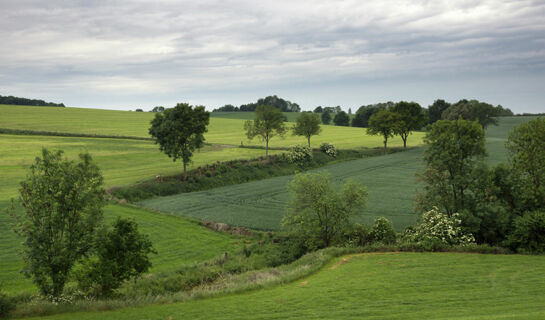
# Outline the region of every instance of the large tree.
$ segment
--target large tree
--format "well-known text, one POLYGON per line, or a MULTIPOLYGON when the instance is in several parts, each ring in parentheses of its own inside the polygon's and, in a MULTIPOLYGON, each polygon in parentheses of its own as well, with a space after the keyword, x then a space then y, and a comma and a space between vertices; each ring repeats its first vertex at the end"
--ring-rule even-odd
POLYGON ((374 104, 376 105, 372 105, 362 106, 357 110, 353 119, 352 120, 351 125, 354 127, 368 127, 368 122, 370 117, 374 114, 381 110, 386 108, 384 105, 380 104, 374 104))
POLYGON ((330 175, 324 172, 317 173, 306 173, 296 175, 289 186, 291 197, 287 211, 283 218, 282 223, 285 228, 305 238, 309 248, 319 248, 326 247, 332 244, 350 224, 354 218, 366 204, 367 196, 367 188, 350 179, 339 192, 335 189, 330 175))
POLYGON ((424 141, 428 146, 424 154, 424 159, 427 165, 422 177, 426 184, 425 193, 421 198, 421 203, 425 210, 429 210, 436 206, 450 216, 454 213, 460 213, 471 206, 467 197, 476 178, 474 174, 477 166, 486 154, 485 147, 485 134, 481 126, 477 122, 458 119, 460 120, 440 120, 433 124, 424 141))
POLYGON ((422 108, 418 103, 414 102, 410 102, 400 101, 392 108, 392 111, 400 115, 398 124, 395 128, 394 133, 398 135, 402 138, 404 145, 405 149, 408 136, 413 132, 411 131, 419 130, 423 127, 426 122, 426 116, 422 108))
POLYGON ((269 143, 272 138, 277 135, 283 137, 287 130, 284 121, 282 111, 272 106, 260 105, 255 109, 255 120, 249 120, 244 123, 244 129, 249 140, 251 140, 257 136, 260 140, 265 141, 266 145, 266 157, 269 161, 268 147, 269 149, 269 143))
POLYGON ((398 114, 386 109, 383 109, 378 112, 370 117, 369 122, 369 126, 366 131, 368 135, 380 135, 385 139, 383 140, 384 146, 385 153, 387 149, 387 142, 389 137, 393 137, 396 128, 399 124, 400 117, 398 114))
POLYGON ((447 120, 456 120, 460 117, 465 120, 477 121, 485 130, 488 125, 497 125, 498 123, 496 118, 498 115, 499 109, 490 104, 474 100, 469 100, 463 99, 452 105, 442 113, 442 119, 447 120))
POLYGON ((328 125, 331 121, 332 118, 330 112, 328 111, 324 111, 321 115, 321 120, 323 124, 328 125))
POLYGON ((175 161, 181 159, 183 163, 184 179, 187 179, 187 164, 190 163, 193 152, 203 146, 205 141, 204 134, 207 130, 207 126, 209 123, 210 113, 206 111, 204 106, 198 106, 194 107, 186 103, 179 103, 173 108, 166 109, 163 113, 158 113, 151 122, 151 126, 149 130, 150 135, 155 139, 155 143, 159 144, 161 150, 175 161))
POLYGON ((350 124, 350 119, 349 115, 345 112, 344 111, 340 111, 338 112, 337 112, 333 120, 334 124, 337 126, 349 126, 350 124))
POLYGON ((432 124, 439 120, 441 120, 443 112, 451 106, 451 104, 442 99, 438 99, 434 101, 432 105, 428 106, 429 125, 430 124, 432 124))
POLYGON ((295 126, 293 128, 293 134, 295 135, 307 137, 308 145, 310 148, 310 142, 311 136, 319 134, 321 130, 320 125, 320 120, 318 115, 314 113, 303 112, 297 117, 295 126))
POLYGON ((82 154, 78 162, 66 160, 62 156, 62 151, 53 152, 43 149, 42 156, 37 158, 25 180, 21 183, 20 198, 25 214, 19 215, 12 211, 18 222, 17 232, 24 237, 24 272, 26 276, 30 277, 44 295, 59 296, 62 292, 70 272, 76 261, 85 255, 91 248, 94 233, 102 218, 102 209, 105 204, 103 184, 103 179, 98 168, 93 162, 89 154, 82 154))

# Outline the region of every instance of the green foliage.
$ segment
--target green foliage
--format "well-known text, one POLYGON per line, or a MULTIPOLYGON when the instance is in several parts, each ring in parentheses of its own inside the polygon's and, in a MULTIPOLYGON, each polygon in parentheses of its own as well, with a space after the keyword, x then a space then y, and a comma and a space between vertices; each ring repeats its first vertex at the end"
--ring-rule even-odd
POLYGON ((320 151, 324 153, 333 158, 336 158, 338 153, 337 150, 334 145, 327 143, 322 143, 320 146, 320 151))
POLYGON ((317 135, 321 132, 319 115, 311 113, 303 112, 297 117, 295 126, 293 128, 293 135, 303 136, 307 138, 308 142, 308 146, 310 149, 310 140, 313 135, 317 135))
POLYGON ((336 113, 334 118, 333 121, 336 126, 349 126, 350 124, 350 119, 349 115, 345 112, 343 111, 341 111, 336 113))
POLYGON ((295 164, 300 168, 304 168, 309 166, 311 164, 313 157, 312 151, 310 147, 303 145, 297 145, 290 150, 286 155, 288 162, 295 164))
POLYGON ((428 110, 429 124, 433 124, 437 121, 442 119, 442 115, 444 111, 448 109, 451 105, 451 104, 442 99, 436 99, 433 104, 428 107, 428 110))
POLYGON ((498 125, 498 120, 494 117, 498 117, 498 110, 490 104, 474 100, 469 100, 463 99, 452 105, 442 113, 442 119, 447 120, 458 120, 460 117, 465 120, 476 121, 485 129, 490 125, 498 125))
POLYGON ((270 139, 277 135, 283 137, 287 130, 281 110, 271 106, 260 105, 255 110, 255 120, 251 121, 249 120, 244 123, 244 129, 246 132, 247 138, 250 140, 257 136, 261 140, 266 142, 266 157, 269 158, 268 152, 270 139))
POLYGON ((506 147, 509 151, 511 165, 522 182, 522 191, 525 195, 525 201, 530 210, 545 207, 545 117, 538 117, 538 118, 522 124, 510 132, 506 147))
POLYGON ((468 208, 468 191, 474 180, 472 173, 477 164, 482 160, 486 153, 484 144, 485 140, 484 131, 478 123, 461 119, 452 121, 444 120, 438 121, 432 125, 431 130, 427 132, 425 141, 428 145, 424 157, 427 167, 421 177, 425 184, 425 192, 419 203, 427 210, 436 205, 449 216, 456 212, 461 212, 468 208))
POLYGON ((398 135, 402 138, 405 149, 408 136, 413 132, 411 131, 419 130, 423 127, 426 122, 427 118, 422 108, 418 103, 414 102, 409 102, 401 101, 396 103, 392 109, 393 112, 399 114, 400 118, 396 126, 394 126, 394 133, 398 135))
POLYGON ((204 143, 204 133, 207 132, 207 127, 209 123, 210 113, 206 111, 204 106, 193 107, 186 103, 179 103, 173 108, 166 109, 163 113, 156 113, 154 118, 151 122, 151 126, 149 130, 150 135, 154 138, 156 143, 160 145, 161 150, 175 161, 180 158, 183 163, 185 177, 187 164, 190 162, 194 151, 202 147, 204 143))
POLYGON ((62 151, 51 152, 44 148, 41 157, 36 158, 35 164, 31 166, 28 176, 21 184, 20 197, 25 213, 19 216, 14 213, 19 222, 18 233, 25 237, 24 246, 25 274, 30 277, 44 295, 59 296, 62 292, 70 271, 76 261, 89 251, 94 233, 102 218, 102 209, 105 203, 104 198, 103 179, 97 166, 93 163, 89 154, 81 154, 79 163, 62 159, 62 151))
POLYGON ((373 242, 373 236, 372 238, 371 228, 363 224, 356 223, 350 225, 344 230, 343 235, 343 241, 347 246, 356 247, 362 247, 367 245, 373 242))
POLYGON ((329 174, 324 172, 297 174, 289 185, 291 196, 287 211, 282 220, 283 227, 304 237, 308 247, 312 249, 327 247, 334 243, 342 234, 344 229, 350 224, 361 208, 366 204, 367 192, 366 188, 353 180, 348 180, 340 191, 335 190, 329 174))
POLYGON ((514 222, 514 229, 510 235, 508 241, 511 248, 522 252, 545 253, 545 211, 536 211, 527 213, 520 217, 517 217, 514 222))
POLYGON ((436 207, 422 214, 421 221, 408 236, 411 241, 418 242, 433 242, 437 241, 445 245, 465 245, 476 242, 473 235, 464 231, 462 227, 462 221, 457 213, 451 215, 450 217, 442 213, 436 207))
POLYGON ((118 218, 113 225, 113 229, 102 233, 97 238, 94 249, 95 255, 93 258, 87 260, 78 278, 80 288, 85 292, 90 292, 99 296, 109 296, 125 281, 138 276, 145 272, 147 272, 152 265, 148 254, 157 252, 152 248, 152 244, 147 235, 144 235, 139 232, 137 223, 133 220, 118 218))
POLYGON ((246 111, 255 111, 259 106, 264 105, 271 106, 284 112, 301 112, 300 106, 296 103, 290 102, 292 101, 285 100, 275 95, 272 96, 266 96, 268 97, 258 99, 257 102, 240 105, 241 106, 237 109, 243 112, 246 111))
POLYGON ((10 298, 5 295, 2 291, 2 287, 0 285, 0 318, 2 318, 7 317, 10 312, 14 309, 15 309, 15 306, 10 299, 10 298))
POLYGON ((302 256, 309 251, 307 247, 305 239, 299 235, 293 234, 284 238, 280 243, 276 245, 272 245, 268 246, 264 252, 264 256, 267 266, 271 267, 275 267, 286 264, 290 263, 298 259, 302 256))
POLYGON ((393 137, 396 131, 396 129, 399 125, 400 119, 400 115, 389 110, 383 109, 376 113, 371 116, 369 120, 369 126, 366 131, 368 135, 380 135, 383 137, 384 149, 386 152, 388 138, 393 137))
POLYGON ((321 114, 321 120, 323 124, 328 125, 331 121, 332 120, 331 113, 327 111, 326 111, 321 114))
POLYGON ((397 235, 390 220, 383 217, 377 217, 375 220, 370 232, 370 236, 372 241, 381 243, 386 244, 394 244, 396 241, 397 235))

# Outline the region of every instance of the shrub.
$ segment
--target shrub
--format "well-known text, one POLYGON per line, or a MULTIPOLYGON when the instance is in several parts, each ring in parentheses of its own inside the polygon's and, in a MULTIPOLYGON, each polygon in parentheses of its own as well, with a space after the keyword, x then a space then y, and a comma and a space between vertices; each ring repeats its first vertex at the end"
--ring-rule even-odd
POLYGON ((303 168, 309 165, 312 161, 312 151, 310 147, 303 145, 298 145, 294 147, 285 155, 288 161, 288 162, 293 163, 302 168, 303 168))
POLYGON ((305 241, 303 237, 295 235, 291 235, 284 239, 280 244, 276 245, 269 246, 264 252, 265 260, 267 266, 274 267, 281 265, 290 263, 298 259, 302 256, 309 251, 305 244, 305 241))
POLYGON ((356 223, 347 227, 344 233, 344 244, 348 246, 355 247, 359 247, 364 246, 371 243, 372 241, 371 233, 371 229, 365 225, 356 223))
POLYGON ((417 225, 412 234, 408 234, 408 238, 414 242, 439 243, 449 245, 464 245, 476 242, 473 235, 464 231, 462 227, 462 222, 458 213, 453 213, 450 217, 443 213, 439 212, 438 208, 434 207, 433 209, 423 214, 421 223, 417 225))
POLYGON ((335 158, 337 155, 337 150, 334 145, 327 143, 322 143, 320 146, 320 151, 321 151, 331 157, 335 158))
MULTIPOLYGON (((0 318, 6 317, 9 313, 10 311, 14 309, 15 306, 14 305, 8 297, 0 291, 0 318)), ((0 289, 1 291, 1 286, 0 289)))
POLYGON ((530 212, 520 217, 517 217, 514 222, 514 229, 509 238, 509 243, 512 249, 524 252, 545 253, 545 212, 541 211, 530 212))
POLYGON ((387 219, 383 217, 377 217, 375 220, 371 230, 371 239, 376 242, 380 242, 386 244, 392 244, 396 242, 396 233, 391 222, 387 219))

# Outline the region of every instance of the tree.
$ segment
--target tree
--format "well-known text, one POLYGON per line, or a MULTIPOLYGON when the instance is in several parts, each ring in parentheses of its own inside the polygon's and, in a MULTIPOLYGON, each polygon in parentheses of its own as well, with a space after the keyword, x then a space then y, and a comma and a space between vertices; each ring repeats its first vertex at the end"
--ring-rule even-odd
POLYGON ((164 112, 165 108, 162 106, 157 106, 153 108, 150 112, 156 113, 160 113, 164 112))
POLYGON ((432 124, 439 120, 441 120, 443 112, 451 106, 451 104, 441 99, 437 99, 439 100, 435 100, 433 104, 428 107, 429 123, 430 124, 432 124))
POLYGON ((293 128, 293 134, 295 135, 307 137, 308 145, 310 148, 310 140, 311 136, 319 134, 321 130, 320 125, 320 120, 318 115, 311 113, 303 112, 297 117, 295 126, 293 128))
POLYGON ((285 126, 282 111, 272 106, 259 105, 255 111, 255 120, 249 120, 244 123, 244 129, 249 140, 251 140, 256 136, 261 140, 266 142, 266 154, 267 162, 269 159, 268 151, 269 145, 269 141, 275 136, 279 136, 284 137, 287 130, 285 126))
POLYGON ((138 276, 145 272, 147 272, 152 265, 148 254, 156 253, 147 235, 139 234, 137 222, 131 220, 118 218, 115 222, 112 230, 105 231, 103 235, 97 237, 95 248, 96 256, 85 261, 83 270, 78 276, 79 287, 88 292, 93 286, 96 291, 96 294, 102 296, 109 296, 125 281, 138 276))
POLYGON ((424 204, 425 210, 429 210, 434 206, 438 206, 439 210, 446 212, 449 217, 455 213, 459 213, 470 207, 471 202, 466 198, 475 179, 473 175, 476 168, 486 154, 485 147, 485 136, 482 128, 477 122, 458 119, 460 120, 440 120, 433 124, 424 141, 428 146, 424 154, 424 159, 427 165, 422 177, 426 184, 425 193, 420 202, 424 204))
POLYGON ((350 116, 352 114, 352 110, 353 109, 349 108, 348 113, 350 116))
POLYGON ((324 111, 321 116, 321 120, 323 124, 328 125, 331 121, 331 117, 332 119, 330 112, 326 111, 324 111))
POLYGON ((187 179, 187 165, 190 161, 194 151, 202 147, 205 139, 203 134, 207 131, 207 126, 209 123, 210 113, 206 111, 204 106, 199 106, 193 107, 186 103, 179 103, 173 108, 166 109, 163 113, 157 113, 151 122, 151 126, 149 130, 150 135, 155 139, 155 143, 160 145, 160 150, 176 161, 177 159, 181 159, 183 163, 184 175, 184 179, 187 179))
POLYGON ((545 207, 545 118, 540 117, 520 125, 510 132, 506 146, 509 152, 511 165, 516 173, 522 181, 524 188, 523 192, 527 194, 526 198, 531 208, 537 209, 545 207))
POLYGON ((398 135, 402 138, 404 145, 405 149, 408 136, 414 131, 422 128, 426 122, 426 116, 423 111, 422 107, 416 102, 411 102, 399 101, 392 109, 392 111, 399 114, 400 118, 397 126, 395 126, 394 134, 398 135))
POLYGON ((393 137, 396 128, 399 124, 400 116, 396 113, 389 110, 383 109, 378 112, 370 117, 369 122, 369 128, 367 128, 367 134, 372 135, 382 135, 384 139, 384 150, 386 153, 387 147, 387 142, 389 137, 393 137))
POLYGON ((336 126, 349 126, 350 124, 350 118, 346 112, 342 111, 341 111, 337 113, 336 114, 333 120, 333 121, 336 126))
POLYGON ((258 99, 256 103, 250 103, 242 105, 239 108, 240 111, 255 111, 259 105, 264 105, 272 106, 280 110, 283 112, 300 112, 301 110, 300 106, 296 103, 280 98, 275 95, 271 96, 266 96, 268 97, 258 99))
POLYGON ((371 116, 381 110, 386 109, 382 104, 379 104, 375 105, 361 106, 356 112, 351 125, 354 127, 368 127, 368 121, 371 116))
POLYGON ((331 180, 331 176, 324 172, 313 173, 297 174, 289 185, 291 197, 287 210, 282 220, 283 226, 296 234, 303 235, 309 248, 321 248, 330 246, 351 223, 353 219, 358 213, 357 209, 365 207, 367 196, 366 188, 353 180, 349 180, 340 191, 336 191, 331 180))
POLYGON ((24 209, 24 214, 18 216, 12 209, 12 214, 19 222, 16 231, 24 237, 24 258, 25 266, 23 271, 38 287, 43 295, 58 296, 62 293, 70 272, 75 262, 89 251, 94 233, 102 218, 102 209, 105 204, 103 184, 103 179, 98 168, 93 162, 89 154, 81 154, 78 162, 70 161, 62 158, 62 151, 51 152, 44 148, 41 157, 37 157, 35 163, 31 166, 29 174, 21 184, 20 199, 24 209))
POLYGON ((477 121, 485 130, 489 124, 495 125, 499 124, 496 118, 498 114, 498 110, 490 104, 482 102, 475 100, 469 100, 463 99, 454 104, 444 111, 442 115, 442 119, 447 120, 456 120, 460 117, 465 120, 477 121))
POLYGON ((315 108, 313 112, 316 113, 321 113, 323 112, 323 108, 320 106, 319 106, 315 108))

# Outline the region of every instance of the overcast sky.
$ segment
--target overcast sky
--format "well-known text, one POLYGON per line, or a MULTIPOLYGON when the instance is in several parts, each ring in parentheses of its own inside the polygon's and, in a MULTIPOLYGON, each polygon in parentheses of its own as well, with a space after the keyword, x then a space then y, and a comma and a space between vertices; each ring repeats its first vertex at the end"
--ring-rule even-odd
POLYGON ((463 98, 473 98, 510 108, 516 112, 545 112, 545 1, 490 1, 468 0, 391 1, 387 0, 345 1, 97 1, 54 1, 0 0, 0 95, 13 95, 64 103, 68 106, 119 109, 150 108, 157 105, 172 106, 177 102, 205 105, 210 109, 229 103, 239 105, 273 94, 300 104, 303 109, 312 109, 318 105, 340 105, 346 110, 367 104, 385 101, 412 100, 426 106, 438 98, 453 102, 463 98))

